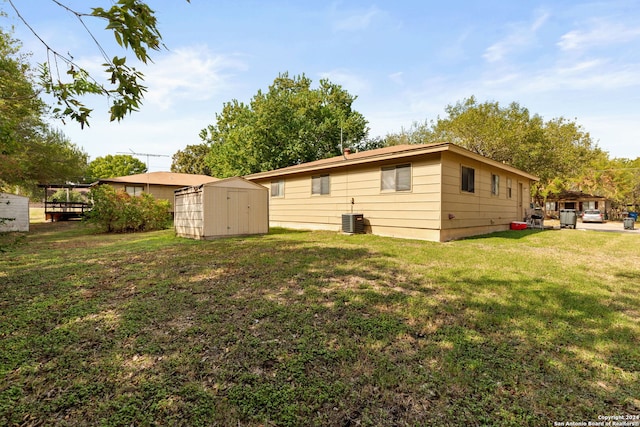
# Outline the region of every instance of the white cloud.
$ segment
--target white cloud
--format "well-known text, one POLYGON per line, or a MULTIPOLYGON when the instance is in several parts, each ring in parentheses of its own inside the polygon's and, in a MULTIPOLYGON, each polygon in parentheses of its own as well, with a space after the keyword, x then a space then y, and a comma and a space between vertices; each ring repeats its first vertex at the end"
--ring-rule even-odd
POLYGON ((368 92, 370 91, 370 84, 368 80, 356 74, 343 70, 338 69, 320 73, 321 78, 326 79, 335 84, 339 84, 352 95, 356 95, 368 92))
POLYGON ((168 109, 179 99, 188 99, 200 101, 210 99, 229 84, 229 79, 234 72, 247 70, 247 66, 237 55, 214 55, 206 46, 192 46, 173 50, 168 54, 156 60, 145 70, 145 83, 150 87, 145 98, 149 103, 154 103, 164 109, 168 109))
POLYGON ((640 37, 640 27, 629 27, 625 25, 604 20, 597 20, 592 22, 591 27, 584 30, 573 30, 566 33, 562 36, 557 44, 560 49, 565 51, 576 50, 582 50, 597 46, 605 46, 615 44, 625 43, 640 37))
POLYGON ((332 12, 334 16, 333 27, 334 31, 359 31, 367 29, 371 24, 375 17, 381 14, 381 10, 374 5, 365 10, 351 11, 338 10, 335 4, 334 4, 332 12))
POLYGON ((535 42, 537 30, 540 30, 549 17, 549 13, 545 12, 538 12, 532 23, 514 23, 509 25, 509 33, 501 40, 487 48, 483 56, 485 60, 491 63, 497 62, 502 60, 513 51, 518 50, 531 45, 535 42))
POLYGON ((403 85, 404 84, 404 80, 403 77, 404 73, 402 72, 397 72, 393 73, 388 76, 390 80, 394 83, 399 85, 403 85))
MULTIPOLYGON (((136 60, 128 58, 127 65, 143 73, 144 79, 141 83, 148 88, 144 96, 144 104, 149 105, 154 105, 163 110, 167 110, 181 100, 204 101, 212 98, 224 89, 228 89, 232 75, 240 71, 245 71, 248 67, 239 55, 215 55, 205 46, 189 46, 175 49, 164 54, 158 54, 153 59, 154 63, 143 64, 136 60)), ((88 72, 95 79, 109 88, 103 66, 104 58, 93 56, 78 59, 76 63, 88 72)))

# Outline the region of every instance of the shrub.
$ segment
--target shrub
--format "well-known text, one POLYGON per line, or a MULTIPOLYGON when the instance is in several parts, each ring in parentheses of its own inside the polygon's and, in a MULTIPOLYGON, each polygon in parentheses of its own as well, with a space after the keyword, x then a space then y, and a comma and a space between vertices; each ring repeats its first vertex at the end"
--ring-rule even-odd
POLYGON ((101 185, 91 190, 92 208, 87 217, 87 221, 109 232, 114 232, 118 233, 159 230, 168 228, 171 224, 170 203, 165 200, 156 200, 152 195, 145 193, 139 196, 132 196, 122 190, 118 191, 107 185, 101 185))

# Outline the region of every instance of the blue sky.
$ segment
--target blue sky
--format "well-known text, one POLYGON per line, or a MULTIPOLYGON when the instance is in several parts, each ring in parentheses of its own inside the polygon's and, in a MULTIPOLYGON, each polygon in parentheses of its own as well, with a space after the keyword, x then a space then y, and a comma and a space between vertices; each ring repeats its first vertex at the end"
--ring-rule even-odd
MULTIPOLYGON (((367 118, 372 138, 410 128, 412 123, 445 117, 444 107, 474 95, 480 102, 496 101, 505 106, 514 101, 547 120, 560 116, 578 122, 611 157, 640 158, 640 5, 637 0, 571 1, 486 0, 482 1, 293 1, 191 0, 148 0, 157 16, 167 49, 153 54, 154 64, 136 67, 144 73, 148 90, 142 110, 119 123, 109 123, 104 99, 89 100, 95 109, 90 129, 80 130, 78 125, 54 123, 92 158, 120 152, 136 152, 170 156, 187 145, 200 143, 199 131, 214 122, 224 103, 235 99, 248 103, 259 89, 266 90, 279 73, 288 72, 290 76, 304 74, 317 83, 322 77, 341 85, 357 99, 353 107, 367 118)), ((72 53, 77 63, 94 71, 103 61, 77 20, 47 0, 13 0, 34 29, 56 50, 72 53)), ((15 35, 33 55, 33 61, 44 61, 45 49, 5 5, 1 6, 11 15, 2 19, 2 26, 15 25, 15 35)), ((89 24, 110 56, 123 55, 99 21, 89 24)), ((67 4, 81 11, 87 10, 85 5, 109 7, 108 0, 67 0, 67 4)), ((171 157, 148 157, 150 170, 169 170, 171 157)))

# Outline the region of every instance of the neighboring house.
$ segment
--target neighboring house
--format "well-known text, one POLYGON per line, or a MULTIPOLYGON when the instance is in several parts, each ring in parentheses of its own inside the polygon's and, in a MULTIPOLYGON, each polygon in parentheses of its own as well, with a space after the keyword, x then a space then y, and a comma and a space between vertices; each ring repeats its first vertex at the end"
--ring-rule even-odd
POLYGON ((611 210, 611 203, 606 197, 588 194, 580 191, 565 191, 559 194, 548 196, 545 202, 545 212, 548 217, 555 218, 559 218, 559 210, 570 209, 574 209, 580 212, 589 209, 598 209, 609 215, 611 210))
POLYGON ((29 198, 24 196, 0 192, 0 232, 29 232, 29 198))
POLYGON ((112 178, 101 179, 92 185, 106 184, 110 185, 117 190, 123 190, 133 196, 139 195, 144 192, 152 195, 157 199, 161 199, 169 201, 171 205, 171 211, 173 212, 174 191, 185 187, 196 186, 206 183, 216 181, 217 178, 205 175, 190 174, 166 172, 153 172, 112 178))
POLYGON ((268 198, 268 189, 262 186, 239 177, 234 177, 175 191, 175 203, 174 227, 178 236, 199 239, 209 239, 232 236, 269 233, 268 198))
POLYGON ((343 214, 358 213, 364 216, 364 231, 378 235, 439 241, 444 241, 508 229, 512 221, 524 221, 529 204, 531 184, 537 177, 499 162, 484 157, 452 144, 442 143, 427 145, 402 145, 344 155, 266 172, 252 174, 244 178, 270 188, 269 218, 271 226, 307 229, 341 230, 343 214))

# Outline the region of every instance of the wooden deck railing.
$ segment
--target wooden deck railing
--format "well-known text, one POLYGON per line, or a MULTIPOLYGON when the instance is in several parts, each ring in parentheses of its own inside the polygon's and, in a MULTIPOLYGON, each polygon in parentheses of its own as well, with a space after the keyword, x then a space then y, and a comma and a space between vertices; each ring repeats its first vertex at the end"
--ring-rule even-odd
POLYGON ((56 221, 82 217, 87 212, 91 210, 89 203, 77 202, 45 202, 45 216, 47 220, 56 221))

